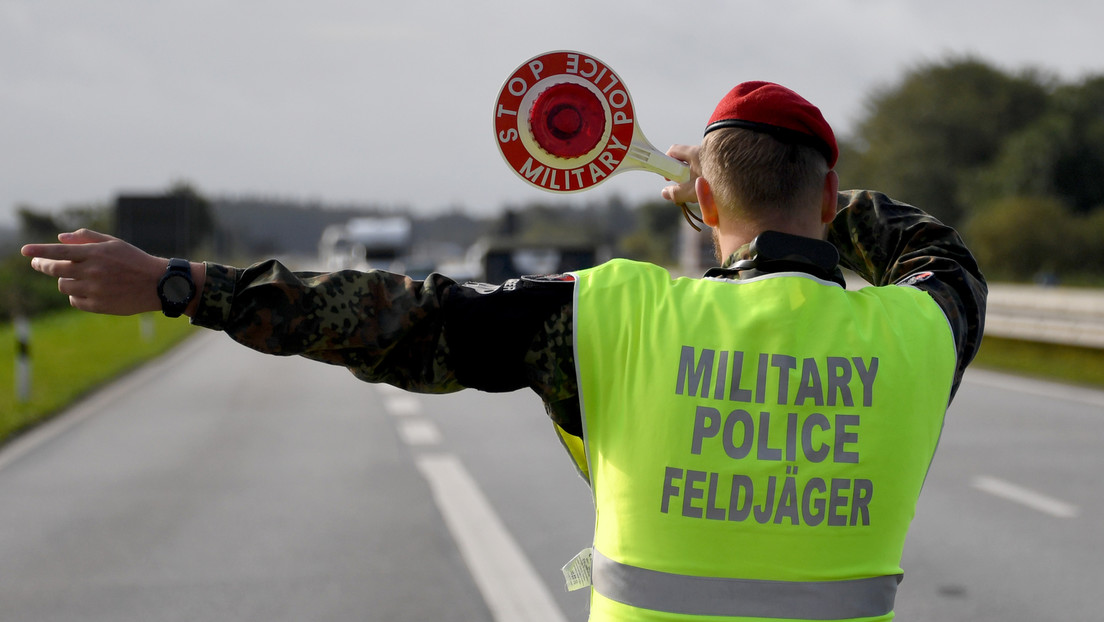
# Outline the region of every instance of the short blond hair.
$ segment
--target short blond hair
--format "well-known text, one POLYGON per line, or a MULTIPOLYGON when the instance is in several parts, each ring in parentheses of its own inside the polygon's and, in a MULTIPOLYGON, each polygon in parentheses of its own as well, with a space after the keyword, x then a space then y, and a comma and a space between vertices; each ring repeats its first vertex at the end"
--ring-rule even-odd
POLYGON ((722 128, 705 135, 700 152, 702 174, 709 183, 719 207, 743 216, 763 220, 775 216, 792 217, 804 209, 819 205, 826 176, 830 169, 823 155, 810 146, 784 143, 766 133, 740 128, 722 128))

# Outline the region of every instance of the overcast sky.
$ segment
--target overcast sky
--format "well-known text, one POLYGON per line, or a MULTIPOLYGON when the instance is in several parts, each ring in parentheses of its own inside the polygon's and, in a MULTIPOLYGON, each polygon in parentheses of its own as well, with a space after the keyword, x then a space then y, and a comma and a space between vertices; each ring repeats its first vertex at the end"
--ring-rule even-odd
POLYGON ((550 50, 569 49, 591 54, 611 66, 629 87, 640 126, 657 147, 697 141, 714 104, 736 83, 757 78, 787 84, 820 106, 838 134, 848 134, 872 89, 895 83, 910 66, 968 53, 1006 69, 1040 68, 1070 80, 1104 71, 1104 3, 1097 0, 1006 1, 920 0, 822 0, 617 2, 596 0, 499 1, 243 0, 0 0, 0 224, 12 224, 17 205, 53 210, 80 204, 111 202, 119 192, 159 192, 184 179, 209 196, 257 195, 340 204, 402 205, 427 214, 457 207, 480 215, 536 200, 600 201, 614 192, 630 200, 657 197, 664 180, 648 173, 625 173, 582 195, 550 195, 524 184, 503 163, 492 136, 492 107, 505 78, 526 59, 550 50))

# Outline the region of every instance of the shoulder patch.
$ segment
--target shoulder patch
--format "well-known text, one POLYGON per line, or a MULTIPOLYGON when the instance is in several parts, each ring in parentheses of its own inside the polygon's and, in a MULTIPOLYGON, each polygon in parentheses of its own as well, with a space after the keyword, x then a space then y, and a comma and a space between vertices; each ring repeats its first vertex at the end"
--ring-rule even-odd
POLYGON ((912 286, 930 279, 935 273, 928 271, 923 272, 911 275, 897 283, 898 285, 907 286, 912 286))
POLYGON ((470 289, 480 294, 489 294, 498 290, 502 286, 499 285, 473 281, 467 281, 460 284, 464 288, 470 289))
POLYGON ((532 282, 575 282, 574 274, 562 273, 560 274, 538 275, 527 275, 522 277, 522 280, 532 282))

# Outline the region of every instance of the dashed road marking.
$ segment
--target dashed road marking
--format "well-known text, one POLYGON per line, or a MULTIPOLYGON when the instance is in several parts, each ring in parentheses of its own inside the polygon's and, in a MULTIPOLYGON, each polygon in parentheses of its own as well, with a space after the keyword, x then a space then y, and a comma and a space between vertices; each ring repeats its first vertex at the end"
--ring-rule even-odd
POLYGON ((472 575, 495 619, 500 622, 523 620, 534 622, 567 622, 565 618, 525 555, 503 524, 474 480, 456 457, 448 454, 424 454, 416 457, 417 466, 429 483, 446 523, 472 575))
POLYGON ((982 491, 1059 518, 1075 518, 1078 514, 1078 507, 1006 481, 988 476, 976 476, 972 482, 973 487, 982 491))
POLYGON ((409 395, 390 395, 384 398, 384 406, 389 414, 396 417, 406 417, 415 416, 421 414, 421 409, 420 404, 417 399, 409 395))
POLYGON ((397 425, 397 429, 400 436, 407 445, 414 446, 428 446, 439 445, 442 440, 442 436, 436 425, 429 421, 418 419, 412 420, 400 420, 397 425))
POLYGON ((393 417, 399 437, 409 446, 421 449, 414 457, 418 468, 430 486, 435 502, 479 590, 497 622, 529 621, 534 622, 567 622, 557 604, 523 552, 504 525, 474 479, 455 455, 425 449, 439 445, 444 441, 439 428, 431 421, 421 416, 421 405, 417 397, 386 385, 380 385, 384 408, 393 417))

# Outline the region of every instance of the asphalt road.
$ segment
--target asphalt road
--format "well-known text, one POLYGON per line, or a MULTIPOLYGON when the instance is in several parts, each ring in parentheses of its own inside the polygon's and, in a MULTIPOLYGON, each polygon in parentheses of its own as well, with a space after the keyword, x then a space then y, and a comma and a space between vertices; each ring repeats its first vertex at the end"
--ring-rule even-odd
MULTIPOLYGON (((491 396, 470 391, 448 396, 412 395, 358 382, 342 368, 255 354, 216 334, 205 334, 0 450, 0 622, 260 620, 459 620, 584 620, 584 592, 565 593, 560 567, 589 542, 592 516, 589 492, 564 455, 536 398, 525 392, 491 396)), ((1104 572, 1104 500, 1098 474, 1104 471, 1104 394, 972 372, 952 408, 908 543, 897 610, 899 620, 986 621, 1100 620, 1095 588, 1104 572)))

